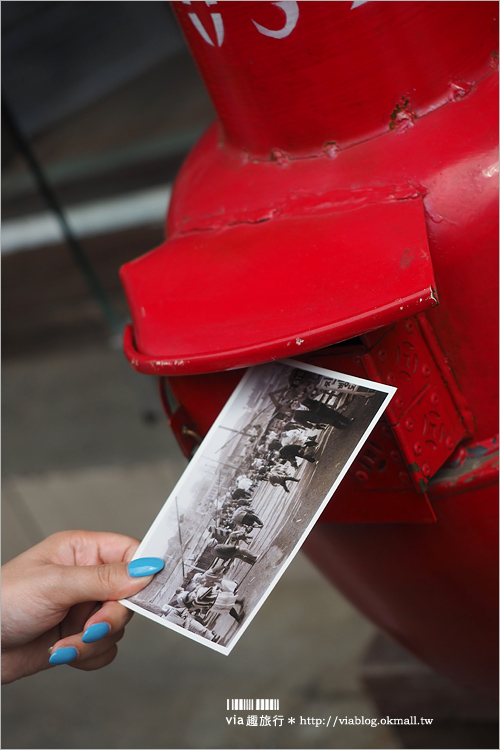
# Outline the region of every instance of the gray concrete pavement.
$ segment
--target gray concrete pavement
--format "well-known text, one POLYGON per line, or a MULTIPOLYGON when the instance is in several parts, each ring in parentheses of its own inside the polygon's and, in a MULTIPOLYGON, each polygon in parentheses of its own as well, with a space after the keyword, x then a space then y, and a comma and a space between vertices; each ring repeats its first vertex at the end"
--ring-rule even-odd
MULTIPOLYGON (((343 599, 300 552, 229 657, 225 657, 135 614, 114 664, 97 672, 85 673, 63 665, 3 688, 3 748, 398 748, 394 735, 387 728, 366 726, 317 727, 300 723, 300 717, 376 717, 376 710, 362 693, 357 677, 358 664, 375 629, 343 599), (243 726, 226 722, 234 713, 226 711, 226 700, 235 697, 279 699, 283 726, 243 726)), ((185 462, 158 407, 154 385, 134 374, 115 351, 99 346, 38 357, 6 360, 3 364, 3 498, 2 557, 4 561, 56 530, 79 527, 117 531, 142 537, 183 470, 185 462)))

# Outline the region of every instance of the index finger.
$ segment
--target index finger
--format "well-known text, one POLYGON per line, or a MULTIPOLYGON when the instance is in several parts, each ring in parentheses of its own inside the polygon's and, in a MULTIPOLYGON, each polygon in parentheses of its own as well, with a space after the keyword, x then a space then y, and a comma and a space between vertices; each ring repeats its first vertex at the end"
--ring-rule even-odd
POLYGON ((84 566, 105 564, 119 562, 128 562, 132 559, 135 552, 140 543, 137 538, 111 532, 100 532, 81 530, 76 530, 56 533, 47 538, 40 546, 47 547, 44 551, 48 559, 55 564, 84 566))

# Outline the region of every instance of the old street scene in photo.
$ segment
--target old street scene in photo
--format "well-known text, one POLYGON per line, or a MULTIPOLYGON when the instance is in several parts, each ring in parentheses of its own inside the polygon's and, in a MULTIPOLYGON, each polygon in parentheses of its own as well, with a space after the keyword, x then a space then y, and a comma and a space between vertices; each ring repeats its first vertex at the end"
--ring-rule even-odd
POLYGON ((248 371, 219 416, 138 549, 135 557, 158 556, 165 560, 165 567, 141 593, 124 602, 128 606, 223 653, 228 653, 288 565, 393 394, 394 389, 299 363, 278 362, 255 367, 248 371))

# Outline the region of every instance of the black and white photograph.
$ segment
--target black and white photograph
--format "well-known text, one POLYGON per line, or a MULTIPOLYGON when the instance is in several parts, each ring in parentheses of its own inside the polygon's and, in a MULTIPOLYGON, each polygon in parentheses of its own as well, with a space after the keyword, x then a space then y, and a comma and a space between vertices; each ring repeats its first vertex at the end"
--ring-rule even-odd
POLYGON ((394 388, 289 360, 254 367, 248 371, 217 419, 138 549, 137 556, 164 558, 165 567, 146 588, 123 604, 224 654, 229 653, 291 561, 395 392, 394 388))

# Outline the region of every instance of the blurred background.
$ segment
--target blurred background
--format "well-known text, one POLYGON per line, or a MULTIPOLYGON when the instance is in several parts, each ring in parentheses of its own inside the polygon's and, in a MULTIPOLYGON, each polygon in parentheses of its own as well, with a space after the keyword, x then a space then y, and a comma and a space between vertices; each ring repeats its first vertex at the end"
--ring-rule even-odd
MULTIPOLYGON (((133 372, 121 351, 121 331, 129 316, 117 273, 121 265, 160 244, 172 182, 188 151, 215 115, 167 2, 2 2, 2 261, 3 563, 56 530, 75 528, 116 531, 142 538, 186 465, 162 412, 155 379, 133 372), (47 182, 44 197, 22 152, 24 137, 47 182), (61 204, 72 234, 69 244, 46 200, 61 204)), ((462 717, 470 711, 476 727, 475 745, 457 730, 456 706, 434 700, 444 691, 457 690, 387 642, 322 577, 300 552, 231 655, 226 658, 136 614, 114 663, 102 671, 87 673, 61 666, 3 688, 3 748, 332 748, 489 747, 489 735, 479 738, 480 710, 462 702, 462 717), (299 717, 383 717, 385 706, 437 719, 432 736, 361 724, 331 728, 299 724, 299 717), (227 698, 278 698, 284 726, 250 727, 227 724, 227 698), (397 708, 385 697, 399 695, 397 708)))

